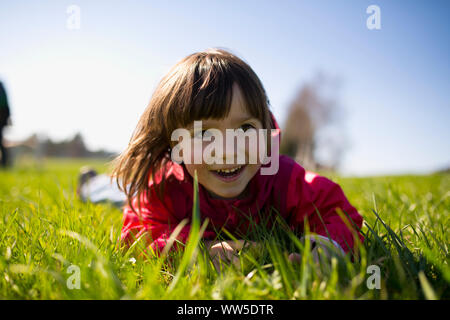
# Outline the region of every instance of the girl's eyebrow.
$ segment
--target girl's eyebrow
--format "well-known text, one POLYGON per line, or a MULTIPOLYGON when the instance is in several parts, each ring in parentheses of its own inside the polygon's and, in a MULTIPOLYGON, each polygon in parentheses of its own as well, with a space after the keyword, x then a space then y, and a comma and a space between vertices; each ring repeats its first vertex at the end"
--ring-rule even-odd
MULTIPOLYGON (((243 116, 245 117, 241 117, 233 119, 232 120, 231 122, 235 124, 240 124, 250 120, 256 120, 258 119, 252 116, 243 116)), ((211 121, 216 121, 220 123, 220 122, 224 120, 202 120, 202 123, 203 127, 213 127, 210 122, 211 121)), ((192 126, 193 125, 189 126, 192 127, 192 126)))
POLYGON ((239 123, 243 123, 250 120, 258 120, 255 117, 251 116, 243 116, 245 117, 238 118, 234 120, 234 122, 239 123))
MULTIPOLYGON (((241 124, 248 121, 252 120, 253 121, 258 120, 258 119, 252 116, 246 116, 242 117, 236 118, 232 120, 233 123, 237 123, 241 124)), ((209 129, 210 128, 214 128, 217 127, 213 125, 212 126, 211 121, 216 121, 220 123, 220 122, 224 120, 208 120, 202 119, 197 121, 202 121, 202 129, 205 130, 209 129)), ((185 127, 187 130, 191 130, 191 132, 194 128, 193 122, 185 127)))

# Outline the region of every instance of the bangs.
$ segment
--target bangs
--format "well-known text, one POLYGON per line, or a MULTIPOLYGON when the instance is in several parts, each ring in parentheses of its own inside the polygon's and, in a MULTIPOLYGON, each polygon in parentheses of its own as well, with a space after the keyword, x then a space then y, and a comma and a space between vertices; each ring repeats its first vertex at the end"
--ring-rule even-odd
MULTIPOLYGON (((233 94, 233 86, 235 82, 238 85, 242 93, 247 111, 253 117, 261 121, 264 128, 271 127, 268 117, 268 103, 265 92, 259 79, 250 67, 240 59, 233 55, 223 50, 216 50, 198 53, 187 57, 183 64, 187 70, 184 74, 184 78, 179 87, 180 90, 190 90, 190 98, 183 101, 178 100, 180 105, 176 108, 179 112, 177 116, 179 126, 185 127, 194 121, 211 118, 214 119, 223 119, 227 117, 230 112, 233 94)), ((186 92, 182 92, 179 96, 187 97, 186 92)))

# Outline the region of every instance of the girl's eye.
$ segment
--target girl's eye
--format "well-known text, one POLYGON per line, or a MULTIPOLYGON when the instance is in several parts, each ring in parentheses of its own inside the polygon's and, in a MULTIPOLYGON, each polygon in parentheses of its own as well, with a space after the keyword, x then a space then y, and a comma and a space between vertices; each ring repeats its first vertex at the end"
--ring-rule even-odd
POLYGON ((211 136, 211 133, 210 132, 206 130, 201 130, 203 131, 199 132, 195 135, 194 134, 194 138, 198 139, 202 139, 203 137, 207 137, 211 136))
POLYGON ((192 138, 198 139, 202 139, 204 131, 200 131, 202 132, 198 132, 192 136, 194 137, 192 138))
POLYGON ((255 127, 250 124, 245 124, 240 127, 241 128, 245 131, 249 130, 250 129, 255 129, 255 127))
POLYGON ((211 131, 205 130, 203 130, 202 133, 203 137, 211 138, 210 137, 212 136, 211 131))

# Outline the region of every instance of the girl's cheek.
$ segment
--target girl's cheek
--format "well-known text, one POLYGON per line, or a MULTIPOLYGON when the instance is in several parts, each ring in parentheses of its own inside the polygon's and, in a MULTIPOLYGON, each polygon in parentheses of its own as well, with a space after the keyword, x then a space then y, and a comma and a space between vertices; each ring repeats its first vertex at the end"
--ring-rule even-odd
POLYGON ((197 177, 200 184, 202 184, 205 174, 206 176, 205 168, 203 165, 191 164, 185 164, 186 169, 193 179, 195 175, 195 172, 197 172, 197 177))
POLYGON ((268 148, 267 139, 258 135, 259 136, 255 139, 256 141, 251 143, 249 142, 246 143, 246 160, 248 164, 254 164, 261 165, 262 163, 262 159, 267 153, 268 148))
POLYGON ((192 138, 189 144, 183 145, 182 155, 184 163, 187 165, 191 165, 196 164, 194 165, 202 164, 203 162, 203 152, 205 144, 205 143, 200 140, 196 141, 198 139, 192 138))

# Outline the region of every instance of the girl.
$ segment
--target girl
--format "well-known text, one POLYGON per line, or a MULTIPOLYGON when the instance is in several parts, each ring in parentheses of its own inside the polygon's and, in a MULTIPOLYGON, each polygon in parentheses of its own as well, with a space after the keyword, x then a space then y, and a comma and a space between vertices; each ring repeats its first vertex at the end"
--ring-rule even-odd
MULTIPOLYGON (((171 139, 173 131, 179 128, 192 130, 194 121, 201 120, 204 128, 213 128, 223 133, 228 129, 258 130, 265 129, 277 129, 278 125, 269 110, 269 102, 261 82, 251 68, 243 61, 231 53, 221 49, 211 49, 190 55, 178 62, 160 82, 141 118, 127 148, 116 160, 113 173, 121 189, 125 192, 128 201, 125 207, 121 240, 129 244, 144 234, 149 246, 158 252, 164 248, 172 232, 182 220, 191 218, 193 205, 193 178, 195 170, 198 176, 201 219, 209 218, 209 224, 203 236, 211 251, 223 257, 229 257, 231 253, 242 248, 242 242, 219 242, 214 240, 223 228, 238 236, 246 234, 249 230, 249 219, 261 224, 261 218, 271 220, 277 211, 295 232, 301 233, 307 220, 311 231, 318 236, 312 237, 312 242, 323 244, 327 242, 346 253, 353 249, 356 241, 364 240, 358 230, 362 224, 362 217, 346 198, 341 188, 328 179, 309 172, 288 157, 277 155, 278 171, 272 175, 261 175, 262 163, 231 164, 179 163, 171 160, 171 153, 174 143, 171 139), (339 208, 349 220, 338 213, 339 208)), ((182 228, 178 236, 179 241, 186 242, 190 228, 189 223, 182 228)), ((209 144, 203 142, 203 149, 209 144)))

